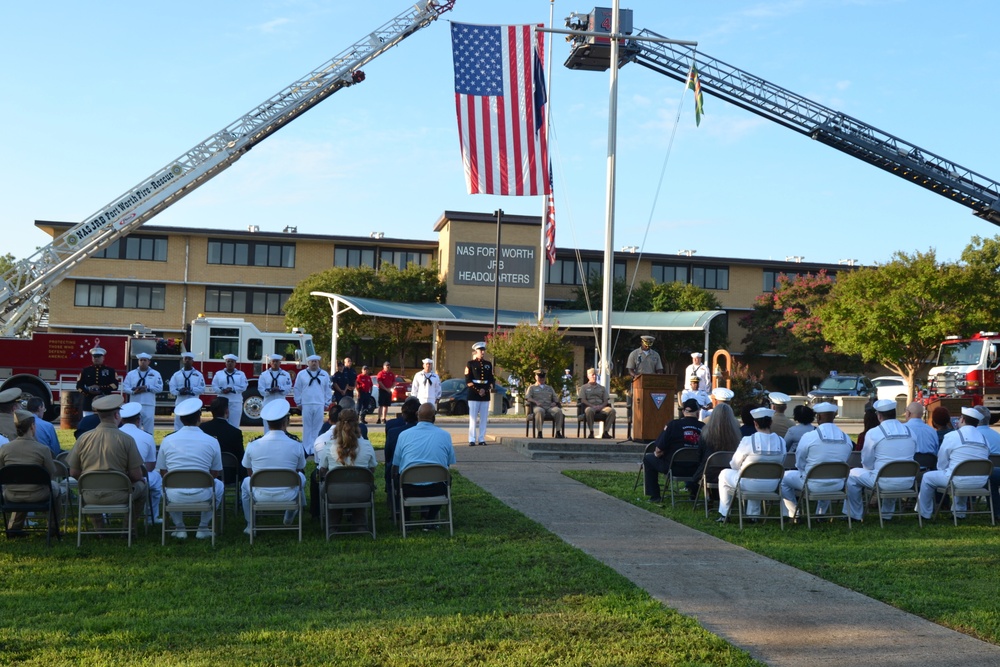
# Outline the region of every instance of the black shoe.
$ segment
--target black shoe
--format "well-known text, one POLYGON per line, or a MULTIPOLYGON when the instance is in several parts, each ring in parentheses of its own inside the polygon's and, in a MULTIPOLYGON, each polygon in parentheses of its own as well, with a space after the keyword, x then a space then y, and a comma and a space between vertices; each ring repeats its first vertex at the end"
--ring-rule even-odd
POLYGON ((560 430, 558 433, 557 431, 554 437, 558 439, 563 439, 564 437, 562 432, 560 430))
POLYGON ((536 437, 538 438, 536 439, 542 439, 544 438, 544 434, 542 433, 538 433, 536 437))
POLYGON ((651 503, 656 504, 661 504, 663 501, 661 497, 658 497, 654 498, 650 498, 647 500, 651 503))
POLYGON ((589 439, 594 439, 595 437, 595 435, 593 431, 590 431, 589 435, 586 437, 589 439))
POLYGON ((722 524, 727 523, 727 516, 720 516, 716 521, 717 523, 721 523, 722 524))
POLYGON ((471 447, 475 447, 477 443, 475 442, 469 442, 469 446, 471 447))
POLYGON ((602 439, 613 439, 613 436, 608 432, 606 432, 602 434, 602 439))
POLYGON ((488 444, 484 441, 482 441, 477 444, 480 446, 485 446, 488 444))

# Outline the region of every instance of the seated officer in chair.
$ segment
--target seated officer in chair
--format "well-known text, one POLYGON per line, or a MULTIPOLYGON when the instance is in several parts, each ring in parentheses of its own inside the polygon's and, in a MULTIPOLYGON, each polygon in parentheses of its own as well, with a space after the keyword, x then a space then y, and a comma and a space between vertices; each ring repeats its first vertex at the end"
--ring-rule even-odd
POLYGON ((609 440, 616 421, 616 412, 611 404, 610 395, 607 389, 597 382, 596 369, 590 367, 587 371, 588 382, 578 389, 578 395, 579 405, 583 410, 589 438, 594 438, 594 424, 597 414, 603 415, 604 427, 602 438, 609 440))
POLYGON ((555 423, 555 438, 563 438, 564 415, 561 408, 561 402, 559 396, 554 389, 545 383, 547 373, 545 369, 535 369, 536 382, 527 388, 525 395, 526 404, 534 416, 535 427, 538 439, 543 437, 542 429, 545 417, 549 416, 555 423))

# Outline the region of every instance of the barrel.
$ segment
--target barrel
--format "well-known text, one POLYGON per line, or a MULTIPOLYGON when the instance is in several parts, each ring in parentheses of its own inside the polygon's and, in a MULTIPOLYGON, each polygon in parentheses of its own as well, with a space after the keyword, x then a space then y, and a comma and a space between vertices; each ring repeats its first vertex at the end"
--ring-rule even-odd
POLYGON ((60 428, 64 430, 71 430, 76 428, 79 424, 81 418, 82 396, 81 392, 77 391, 62 391, 60 397, 60 428))

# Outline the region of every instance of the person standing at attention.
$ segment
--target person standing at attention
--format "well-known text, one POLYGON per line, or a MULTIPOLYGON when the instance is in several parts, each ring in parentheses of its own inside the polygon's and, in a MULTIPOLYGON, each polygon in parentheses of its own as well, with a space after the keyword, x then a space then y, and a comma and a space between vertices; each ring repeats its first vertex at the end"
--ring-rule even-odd
POLYGON ((486 342, 477 342, 472 346, 473 358, 467 364, 465 368, 465 379, 468 389, 469 427, 469 446, 483 446, 487 444, 485 440, 488 418, 491 391, 495 386, 495 379, 492 364, 484 358, 486 349, 486 342))

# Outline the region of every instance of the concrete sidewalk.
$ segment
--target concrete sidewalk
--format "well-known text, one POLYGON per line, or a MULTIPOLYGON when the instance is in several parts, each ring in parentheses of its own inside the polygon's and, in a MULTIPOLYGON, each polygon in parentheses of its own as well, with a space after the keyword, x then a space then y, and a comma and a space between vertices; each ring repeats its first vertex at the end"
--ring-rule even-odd
POLYGON ((595 469, 637 472, 638 460, 632 464, 532 461, 495 441, 488 447, 468 448, 464 435, 452 429, 460 473, 514 509, 520 511, 572 545, 618 571, 667 606, 698 620, 705 628, 772 666, 811 667, 815 665, 934 666, 1000 666, 1000 648, 925 620, 606 495, 561 475, 563 469, 595 469))

